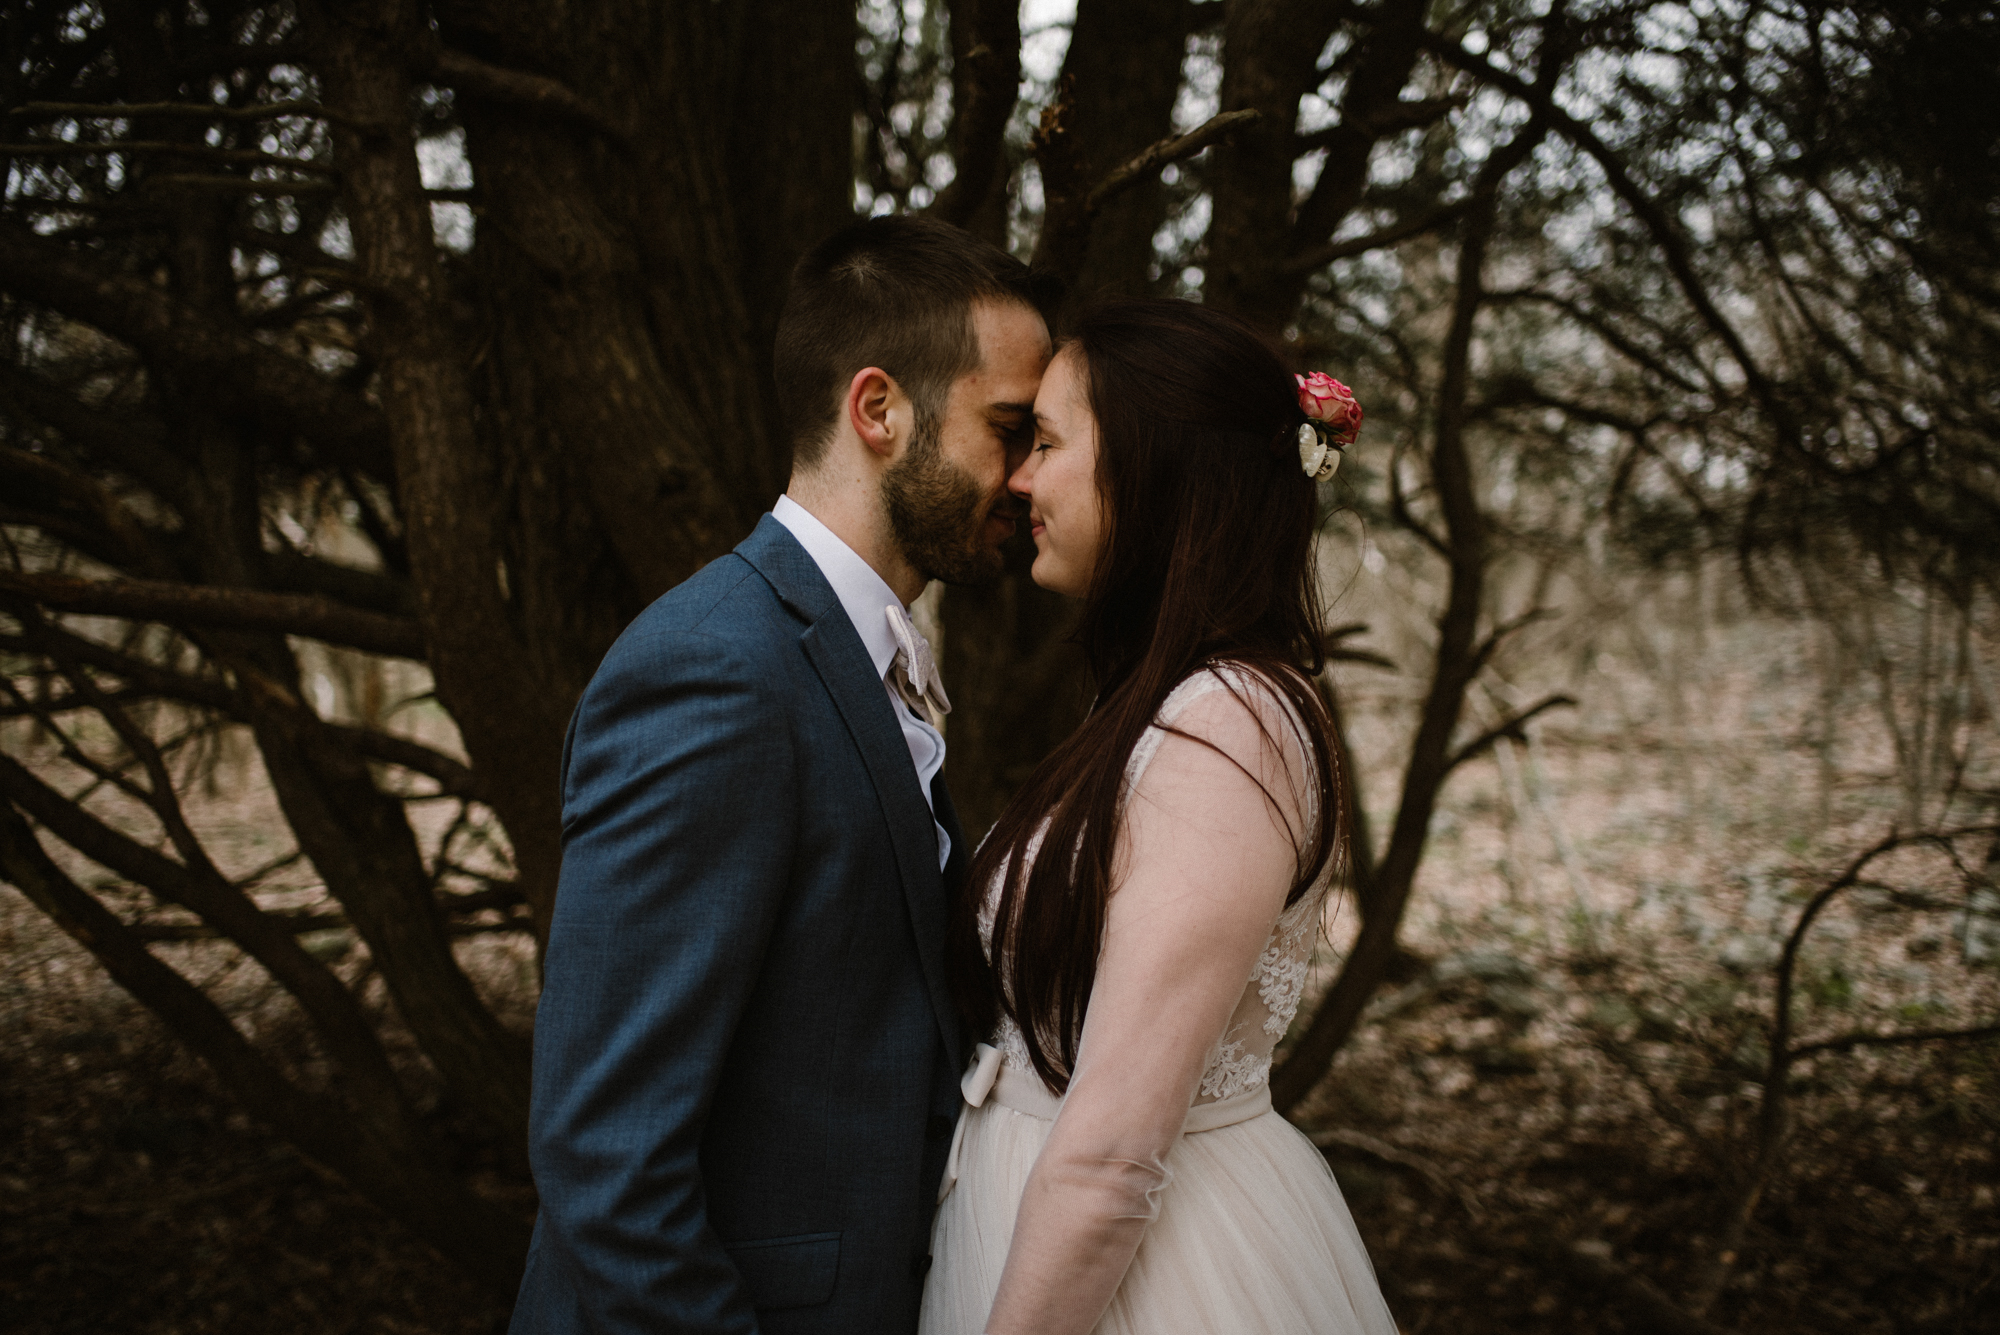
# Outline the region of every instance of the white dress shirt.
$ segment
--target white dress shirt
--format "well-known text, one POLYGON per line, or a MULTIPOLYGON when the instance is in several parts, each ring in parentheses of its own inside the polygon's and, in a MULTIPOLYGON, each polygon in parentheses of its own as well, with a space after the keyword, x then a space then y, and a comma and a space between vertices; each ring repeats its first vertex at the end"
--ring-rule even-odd
MULTIPOLYGON (((886 614, 890 604, 903 605, 879 574, 816 517, 788 496, 780 496, 771 515, 792 533, 826 578, 855 629, 888 696, 910 754, 925 801, 931 805, 931 786, 945 759, 945 743, 941 734, 906 705, 887 679, 898 648, 886 614)), ((934 816, 940 870, 948 860, 951 846, 949 836, 934 816)))

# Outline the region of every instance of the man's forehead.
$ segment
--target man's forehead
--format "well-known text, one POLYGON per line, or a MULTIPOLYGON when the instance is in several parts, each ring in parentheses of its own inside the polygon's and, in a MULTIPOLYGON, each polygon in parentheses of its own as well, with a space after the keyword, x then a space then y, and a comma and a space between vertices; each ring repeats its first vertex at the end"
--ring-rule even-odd
POLYGON ((990 352, 999 351, 990 344, 1032 339, 1041 362, 1045 365, 1052 352, 1052 342, 1046 322, 1041 313, 1029 304, 1010 298, 985 297, 974 301, 971 310, 972 322, 982 362, 986 361, 990 352))
POLYGON ((975 304, 972 315, 980 352, 977 363, 953 383, 950 394, 957 411, 969 409, 989 418, 1023 419, 1032 413, 1034 398, 1050 356, 1050 340, 1040 313, 1025 304, 987 300, 975 304))

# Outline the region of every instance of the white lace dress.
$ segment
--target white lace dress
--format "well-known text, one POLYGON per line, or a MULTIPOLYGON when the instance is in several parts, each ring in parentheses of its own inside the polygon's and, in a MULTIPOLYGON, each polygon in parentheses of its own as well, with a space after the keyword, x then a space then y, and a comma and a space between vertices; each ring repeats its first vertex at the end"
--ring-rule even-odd
POLYGON ((1397 1335, 1367 1256, 1326 1162, 1305 1137, 1271 1109, 1268 1086, 1273 1048, 1296 1014, 1327 888, 1324 880, 1288 909, 1283 902, 1295 872, 1295 830, 1318 818, 1295 714, 1258 676, 1226 667, 1197 672, 1172 691, 1128 763, 1116 889, 1069 1094, 1058 1100, 1032 1071, 1021 1034, 1009 1021, 981 1049, 965 1079, 966 1101, 936 1222, 921 1335, 1184 1335, 1397 1335), (1162 723, 1209 741, 1228 755, 1162 730, 1162 723), (1230 758, 1257 774, 1280 811, 1230 758))

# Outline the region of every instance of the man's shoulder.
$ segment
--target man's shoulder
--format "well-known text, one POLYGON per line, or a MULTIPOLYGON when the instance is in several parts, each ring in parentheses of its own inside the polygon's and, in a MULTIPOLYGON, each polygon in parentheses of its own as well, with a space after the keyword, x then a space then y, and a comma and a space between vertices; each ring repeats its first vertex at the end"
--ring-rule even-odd
POLYGON ((802 627, 756 568, 735 551, 715 560, 655 600, 627 626, 604 657, 595 676, 598 682, 633 671, 657 680, 662 672, 672 675, 677 667, 700 672, 705 664, 763 657, 797 636, 802 627))
POLYGON ((706 565, 690 577, 653 601, 633 622, 630 629, 645 634, 698 633, 725 638, 782 613, 781 603, 755 568, 737 552, 729 552, 706 565))

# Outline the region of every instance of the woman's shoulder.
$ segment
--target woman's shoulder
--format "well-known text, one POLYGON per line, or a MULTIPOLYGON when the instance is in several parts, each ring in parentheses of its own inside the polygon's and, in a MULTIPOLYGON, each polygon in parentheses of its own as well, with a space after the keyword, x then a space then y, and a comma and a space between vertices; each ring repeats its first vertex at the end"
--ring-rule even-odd
MULTIPOLYGON (((1292 698, 1280 683, 1278 674, 1288 669, 1227 659, 1210 659, 1189 672, 1168 692, 1154 718, 1155 727, 1173 727, 1188 716, 1190 708, 1199 701, 1207 702, 1196 714, 1220 720, 1247 714, 1268 727, 1281 721, 1297 730, 1305 725, 1292 698)), ((1293 688, 1311 689, 1302 674, 1290 669, 1293 688)))
MULTIPOLYGON (((1194 668, 1167 693, 1150 726, 1135 745, 1126 775, 1128 789, 1135 784, 1169 734, 1195 737, 1232 754, 1253 755, 1260 747, 1276 742, 1288 763, 1311 762, 1306 720, 1276 678, 1281 669, 1216 658, 1194 668)), ((1299 688, 1310 689, 1302 674, 1294 678, 1299 688)))

